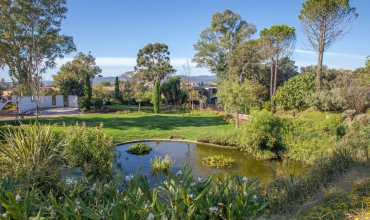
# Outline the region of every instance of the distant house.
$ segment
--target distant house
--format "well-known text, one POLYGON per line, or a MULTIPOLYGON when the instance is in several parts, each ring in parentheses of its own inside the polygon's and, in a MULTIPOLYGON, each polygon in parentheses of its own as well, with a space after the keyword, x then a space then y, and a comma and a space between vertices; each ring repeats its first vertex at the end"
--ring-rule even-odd
POLYGON ((217 87, 213 86, 203 85, 198 84, 200 85, 197 85, 193 86, 193 90, 195 90, 199 92, 200 97, 204 96, 203 95, 207 97, 207 103, 210 104, 215 104, 217 100, 217 96, 216 95, 217 91, 217 87))

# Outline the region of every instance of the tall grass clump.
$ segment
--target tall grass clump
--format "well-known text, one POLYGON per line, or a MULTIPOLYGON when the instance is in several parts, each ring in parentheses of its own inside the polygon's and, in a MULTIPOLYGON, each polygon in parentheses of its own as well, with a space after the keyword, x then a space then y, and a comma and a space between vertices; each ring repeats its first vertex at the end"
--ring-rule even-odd
POLYGON ((150 162, 152 168, 152 172, 153 174, 166 173, 170 171, 175 161, 174 159, 173 161, 169 155, 165 155, 165 157, 155 155, 154 159, 151 159, 150 162))
POLYGON ((63 147, 64 141, 58 137, 53 127, 46 125, 41 126, 35 124, 28 126, 26 130, 22 127, 10 129, 1 133, 4 141, 0 143, 0 156, 2 160, 0 164, 0 169, 3 175, 18 180, 28 188, 40 188, 46 191, 53 187, 60 179, 59 169, 63 163, 62 164, 63 152, 63 147))
POLYGON ((68 128, 65 132, 64 137, 66 140, 66 146, 64 151, 66 160, 69 166, 73 167, 78 166, 83 168, 85 174, 89 176, 93 176, 101 178, 107 178, 110 176, 113 166, 113 161, 115 154, 115 146, 113 143, 112 138, 108 136, 98 127, 92 128, 88 128, 83 122, 82 126, 77 124, 68 128))

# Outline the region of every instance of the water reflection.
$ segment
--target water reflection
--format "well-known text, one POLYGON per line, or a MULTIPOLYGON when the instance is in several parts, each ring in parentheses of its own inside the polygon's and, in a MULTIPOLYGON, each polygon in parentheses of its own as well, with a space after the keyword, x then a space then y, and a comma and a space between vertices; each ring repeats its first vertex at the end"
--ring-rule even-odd
POLYGON ((277 173, 283 173, 287 175, 292 174, 296 176, 302 175, 305 170, 303 164, 296 161, 289 160, 283 161, 271 161, 261 160, 247 153, 232 149, 211 146, 207 145, 182 142, 162 142, 155 141, 151 142, 142 142, 146 143, 153 148, 150 154, 142 156, 138 156, 126 153, 126 149, 133 144, 126 144, 117 146, 117 154, 119 157, 116 162, 115 170, 119 169, 125 175, 134 174, 137 168, 142 165, 142 175, 146 176, 152 185, 153 186, 157 180, 151 173, 150 161, 156 155, 164 157, 167 153, 175 162, 172 171, 176 172, 181 169, 184 164, 187 163, 189 168, 193 168, 193 174, 194 178, 202 177, 204 178, 213 174, 216 178, 218 177, 222 178, 225 174, 225 173, 242 175, 251 178, 258 177, 262 182, 266 182, 276 177, 277 173), (204 156, 221 154, 236 160, 236 165, 232 167, 223 169, 213 168, 203 164, 202 160, 204 156))

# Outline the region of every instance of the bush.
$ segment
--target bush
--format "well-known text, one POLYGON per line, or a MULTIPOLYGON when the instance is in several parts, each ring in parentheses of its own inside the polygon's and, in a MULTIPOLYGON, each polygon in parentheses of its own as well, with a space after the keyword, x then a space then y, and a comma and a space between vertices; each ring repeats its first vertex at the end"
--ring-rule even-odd
POLYGON ((235 164, 235 160, 231 158, 227 158, 223 155, 215 155, 213 156, 208 156, 203 158, 202 161, 203 163, 208 165, 208 166, 220 168, 229 167, 233 166, 235 164))
POLYGON ((344 109, 346 106, 346 100, 342 97, 339 95, 339 91, 329 90, 325 90, 318 93, 318 92, 307 93, 303 93, 303 99, 305 104, 309 107, 315 107, 319 110, 324 111, 336 111, 344 109))
POLYGON ((314 75, 310 73, 303 73, 305 74, 300 74, 290 79, 281 86, 277 88, 276 94, 272 97, 275 101, 275 105, 283 108, 287 110, 292 109, 305 109, 306 107, 304 101, 304 96, 302 92, 310 93, 316 91, 316 79, 314 75))
POLYGON ((254 113, 249 117, 247 125, 241 128, 240 140, 242 149, 255 154, 258 153, 262 153, 261 155, 264 155, 269 157, 274 156, 273 151, 276 152, 281 143, 280 137, 281 127, 281 123, 279 118, 272 113, 264 110, 262 111, 254 113), (263 151, 268 151, 263 153, 262 150, 263 151), (272 153, 268 153, 269 150, 272 153))
POLYGON ((47 191, 55 187, 55 184, 60 181, 59 169, 61 166, 63 146, 63 140, 58 137, 53 127, 49 125, 41 126, 34 124, 25 129, 21 127, 19 128, 8 129, 7 131, 3 131, 1 135, 4 139, 4 143, 0 143, 0 154, 2 158, 2 162, 0 168, 4 175, 21 181, 27 187, 32 188, 39 187, 43 190, 47 191))
POLYGON ((102 109, 103 105, 103 99, 97 98, 95 98, 94 100, 94 104, 93 102, 95 109, 102 109))
POLYGON ((127 151, 128 153, 136 155, 143 155, 148 154, 150 153, 152 149, 148 144, 142 143, 137 143, 132 145, 131 145, 127 151))
POLYGON ((66 158, 69 166, 77 166, 82 167, 85 173, 92 176, 101 178, 108 178, 112 171, 113 165, 113 161, 115 154, 115 145, 114 145, 111 137, 109 137, 97 127, 93 128, 89 128, 83 123, 81 126, 77 124, 75 126, 71 126, 65 131, 64 137, 67 143, 65 149, 66 158))

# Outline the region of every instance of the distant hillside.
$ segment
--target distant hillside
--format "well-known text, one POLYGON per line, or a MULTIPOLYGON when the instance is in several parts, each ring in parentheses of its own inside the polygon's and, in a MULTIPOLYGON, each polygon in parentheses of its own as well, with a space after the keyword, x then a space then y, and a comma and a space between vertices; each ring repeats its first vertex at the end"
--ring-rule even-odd
MULTIPOLYGON (((191 76, 189 81, 192 82, 200 82, 198 83, 202 82, 207 83, 214 82, 216 79, 216 75, 201 75, 199 76, 191 76)), ((186 76, 184 75, 179 75, 182 81, 187 80, 186 76)))

